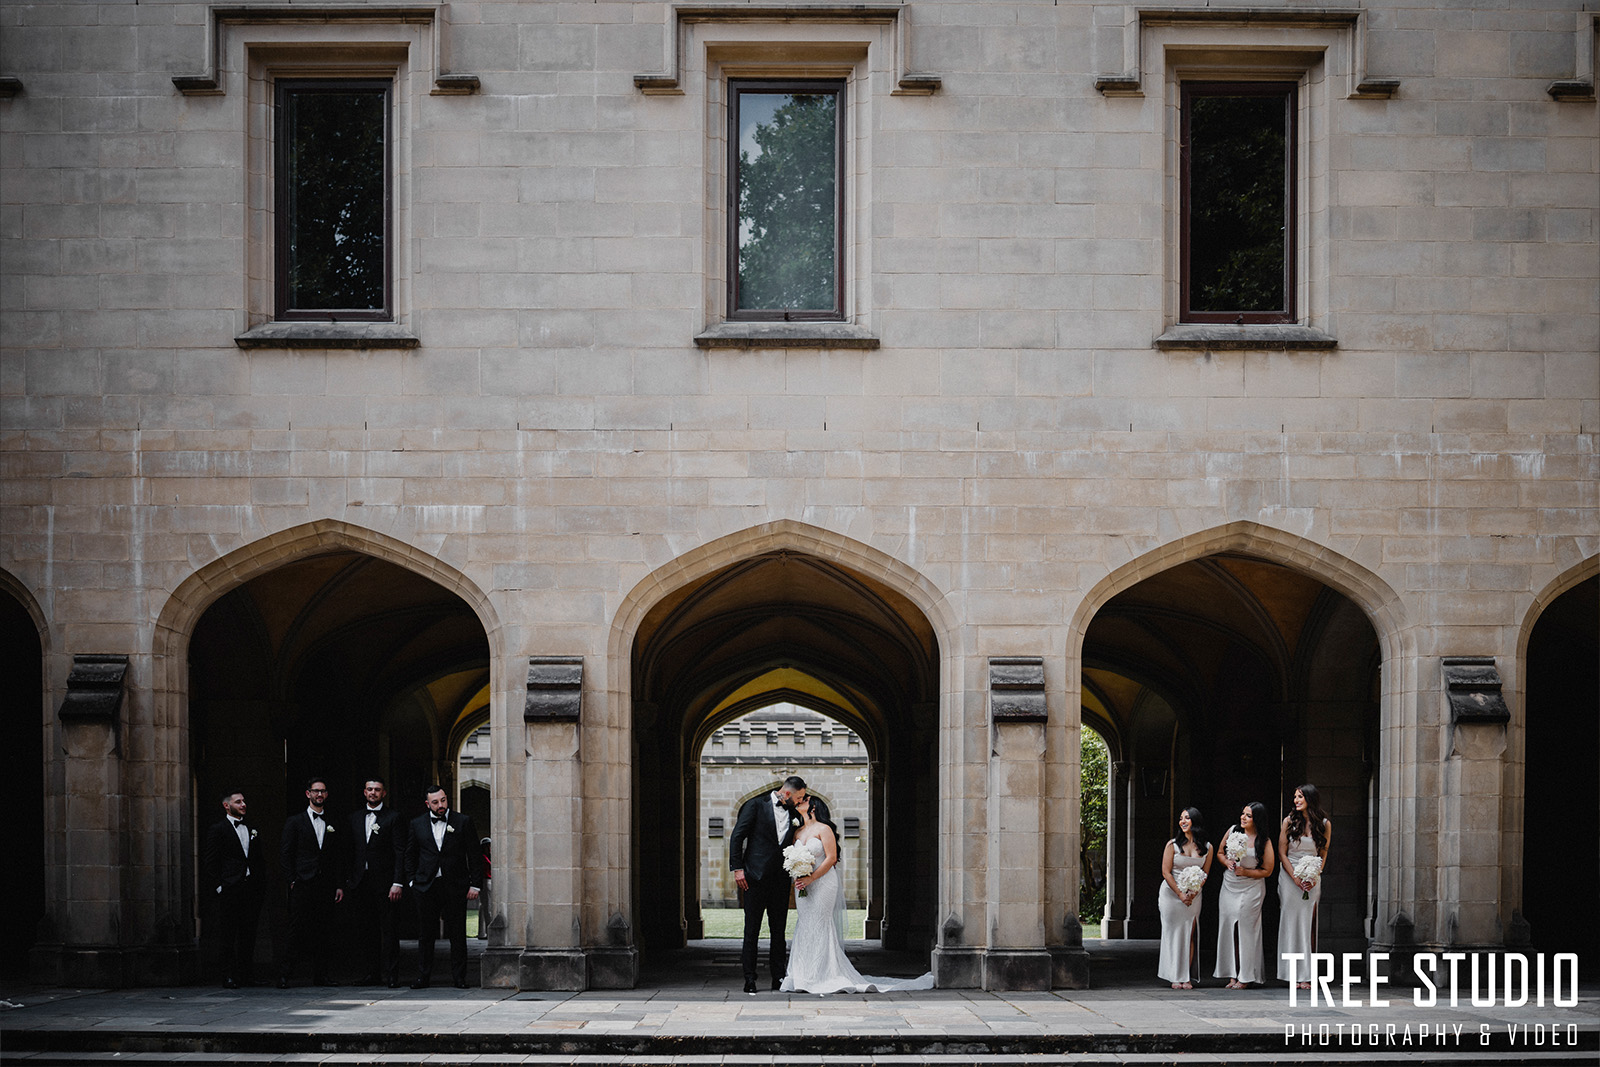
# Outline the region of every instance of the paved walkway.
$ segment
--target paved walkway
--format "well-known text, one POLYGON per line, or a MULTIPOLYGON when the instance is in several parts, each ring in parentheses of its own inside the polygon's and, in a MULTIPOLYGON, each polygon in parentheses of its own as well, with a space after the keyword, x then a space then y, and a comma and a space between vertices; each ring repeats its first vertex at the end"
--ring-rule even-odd
MULTIPOLYGON (((1178 993, 1153 978, 1154 942, 1094 943, 1096 989, 1027 993, 944 990, 871 996, 745 995, 740 990, 736 945, 706 941, 647 970, 639 989, 568 994, 486 989, 305 988, 84 990, 13 988, 0 990, 0 1059, 7 1063, 274 1063, 787 1064, 1001 1064, 1169 1062, 1268 1063, 1596 1063, 1600 1040, 1600 987, 1585 984, 1574 1007, 1413 1006, 1409 990, 1392 990, 1390 1007, 1290 1006, 1285 986, 1232 992, 1214 984, 1178 993)), ((859 968, 868 973, 907 973, 917 960, 857 943, 850 950, 859 968)))

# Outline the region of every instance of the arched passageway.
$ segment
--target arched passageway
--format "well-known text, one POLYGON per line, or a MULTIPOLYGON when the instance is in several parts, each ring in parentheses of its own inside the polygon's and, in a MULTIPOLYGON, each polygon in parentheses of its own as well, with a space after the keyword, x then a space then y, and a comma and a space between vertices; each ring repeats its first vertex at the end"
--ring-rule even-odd
POLYGON ((634 891, 642 950, 678 949, 699 926, 698 869, 706 828, 698 817, 698 767, 701 750, 717 728, 756 708, 784 700, 822 713, 854 730, 870 754, 871 813, 834 812, 836 818, 859 813, 881 826, 888 796, 894 798, 896 832, 881 835, 871 844, 872 896, 868 903, 870 935, 880 934, 886 947, 925 951, 933 946, 937 883, 937 641, 927 618, 904 596, 881 582, 835 562, 792 551, 773 551, 739 561, 689 583, 657 603, 642 619, 633 645, 634 891))
MULTIPOLYGON (((1260 800, 1276 820, 1286 815, 1288 798, 1300 782, 1316 783, 1336 830, 1319 918, 1319 950, 1338 951, 1365 947, 1376 887, 1373 883, 1381 658, 1377 633, 1356 602, 1300 570, 1248 554, 1221 552, 1171 566, 1118 593, 1092 617, 1083 644, 1082 690, 1086 721, 1110 724, 1106 737, 1112 746, 1105 937, 1159 937, 1157 902, 1162 850, 1183 807, 1200 807, 1213 842, 1236 820, 1244 804, 1260 800)), ((1201 935, 1202 973, 1209 973, 1217 909, 1208 901, 1201 935)), ((1269 893, 1265 920, 1268 959, 1273 959, 1277 897, 1269 893)), ((1213 898, 1221 879, 1212 878, 1205 895, 1213 898)))
POLYGON ((0 582, 0 771, 11 795, 23 799, 8 819, 8 853, 12 860, 7 877, 6 919, 0 923, 0 977, 21 978, 27 975, 29 953, 36 940, 44 910, 45 882, 45 815, 43 671, 43 652, 38 623, 17 595, 0 582))
POLYGON ((359 805, 362 784, 370 775, 385 779, 394 805, 404 818, 422 811, 423 789, 434 781, 444 785, 458 802, 456 750, 450 745, 489 683, 489 649, 483 625, 463 599, 417 572, 361 552, 339 549, 291 560, 247 580, 216 600, 199 618, 189 645, 189 700, 193 782, 201 828, 220 816, 217 799, 225 788, 244 790, 268 856, 275 856, 286 814, 303 808, 306 777, 325 776, 330 786, 329 811, 336 821, 359 805))
POLYGON ((1600 965, 1600 931, 1592 921, 1575 921, 1571 880, 1551 875, 1563 857, 1593 857, 1600 852, 1600 784, 1596 766, 1600 748, 1600 576, 1590 576, 1555 598, 1539 616, 1529 637, 1524 708, 1525 793, 1523 811, 1522 910, 1535 951, 1578 953, 1585 971, 1600 965))

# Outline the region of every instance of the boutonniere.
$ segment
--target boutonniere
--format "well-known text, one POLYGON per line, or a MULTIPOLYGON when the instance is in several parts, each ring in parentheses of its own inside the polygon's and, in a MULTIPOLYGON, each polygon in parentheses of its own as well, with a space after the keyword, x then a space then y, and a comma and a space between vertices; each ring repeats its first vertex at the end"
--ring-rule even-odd
POLYGON ((251 841, 255 840, 257 836, 257 830, 253 828, 249 830, 248 836, 251 841))
POLYGON ((791 825, 795 827, 801 826, 801 821, 797 818, 791 818, 791 825))
POLYGON ((335 828, 330 824, 325 826, 325 833, 330 833, 334 832, 335 828))
POLYGON ((446 824, 445 833, 452 833, 456 832, 455 827, 448 824, 446 824))

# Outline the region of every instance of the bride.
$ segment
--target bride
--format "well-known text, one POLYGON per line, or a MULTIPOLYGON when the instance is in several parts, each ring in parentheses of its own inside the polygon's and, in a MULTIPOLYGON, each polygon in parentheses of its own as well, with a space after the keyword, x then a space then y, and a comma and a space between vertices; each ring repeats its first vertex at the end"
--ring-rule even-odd
POLYGON ((844 893, 837 828, 831 820, 825 802, 809 795, 795 806, 804 821, 793 843, 811 851, 814 865, 811 874, 795 879, 797 920, 785 978, 780 991, 825 994, 839 992, 865 993, 931 989, 935 983, 930 972, 912 980, 860 975, 849 962, 843 948, 844 893))

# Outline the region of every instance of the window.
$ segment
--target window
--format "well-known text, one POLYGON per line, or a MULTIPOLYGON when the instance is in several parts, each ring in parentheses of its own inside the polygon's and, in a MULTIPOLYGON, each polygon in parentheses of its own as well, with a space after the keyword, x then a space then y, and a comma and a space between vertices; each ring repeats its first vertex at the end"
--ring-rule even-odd
POLYGON ((845 816, 843 822, 842 833, 845 838, 859 838, 860 834, 860 821, 859 817, 851 816, 845 816))
POLYGON ((1181 321, 1193 323, 1261 324, 1295 322, 1296 134, 1296 85, 1291 82, 1198 82, 1183 82, 1180 106, 1181 321))
POLYGON ((728 319, 835 322, 844 319, 844 144, 845 84, 842 80, 728 80, 728 319))
POLYGON ((390 80, 280 79, 275 89, 275 201, 274 223, 276 318, 282 321, 389 321, 393 318, 390 111, 390 80))
POLYGON ((711 816, 708 820, 708 838, 720 838, 724 837, 725 831, 725 823, 723 817, 711 816))

